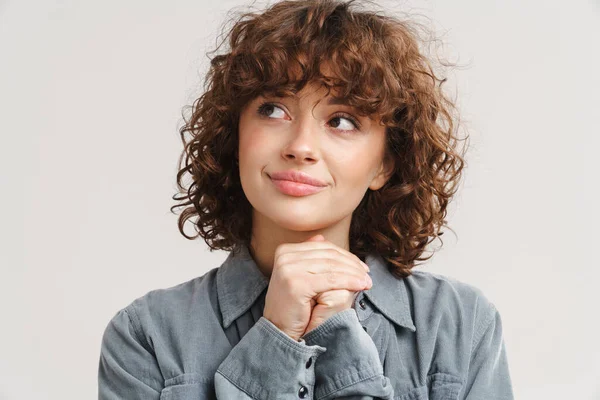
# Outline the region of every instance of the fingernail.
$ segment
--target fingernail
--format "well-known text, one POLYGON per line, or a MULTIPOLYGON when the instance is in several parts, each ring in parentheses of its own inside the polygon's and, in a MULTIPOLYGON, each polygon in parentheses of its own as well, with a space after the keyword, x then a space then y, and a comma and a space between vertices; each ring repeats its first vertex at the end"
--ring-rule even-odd
POLYGON ((362 262, 362 264, 366 267, 367 271, 370 271, 370 268, 366 263, 362 262))

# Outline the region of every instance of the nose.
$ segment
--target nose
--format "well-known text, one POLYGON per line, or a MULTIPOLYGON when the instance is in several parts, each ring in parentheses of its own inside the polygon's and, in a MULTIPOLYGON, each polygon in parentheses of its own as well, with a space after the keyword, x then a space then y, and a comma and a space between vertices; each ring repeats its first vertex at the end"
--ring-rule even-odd
POLYGON ((282 150, 282 157, 289 161, 295 161, 299 163, 315 163, 320 157, 319 151, 320 141, 320 132, 313 117, 309 116, 303 120, 298 120, 290 129, 290 138, 282 150))

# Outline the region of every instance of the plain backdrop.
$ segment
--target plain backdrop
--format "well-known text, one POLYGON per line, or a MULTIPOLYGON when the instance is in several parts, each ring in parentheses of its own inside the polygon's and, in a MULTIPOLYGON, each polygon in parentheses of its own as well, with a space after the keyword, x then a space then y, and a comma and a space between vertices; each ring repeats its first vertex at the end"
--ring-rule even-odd
MULTIPOLYGON (((182 147, 177 129, 181 124, 181 109, 199 95, 208 57, 229 10, 250 4, 242 1, 5 1, 0 3, 0 177, 1 181, 0 258, 0 399, 88 399, 97 397, 97 374, 101 336, 110 318, 121 308, 153 289, 174 286, 219 266, 228 253, 209 251, 203 240, 187 241, 177 230, 177 215, 171 213, 178 157, 182 147)), ((464 182, 449 211, 449 225, 455 232, 446 232, 443 247, 420 269, 448 275, 481 288, 500 310, 516 398, 600 400, 600 312, 598 242, 598 163, 600 91, 600 4, 596 1, 453 1, 378 2, 385 7, 424 16, 444 44, 437 53, 465 67, 448 71, 446 89, 454 93, 472 140, 464 182)))

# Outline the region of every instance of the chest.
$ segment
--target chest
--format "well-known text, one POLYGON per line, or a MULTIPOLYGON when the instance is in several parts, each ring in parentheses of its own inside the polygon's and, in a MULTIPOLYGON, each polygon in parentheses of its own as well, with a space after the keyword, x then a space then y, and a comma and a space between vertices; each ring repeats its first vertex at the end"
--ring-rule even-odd
MULTIPOLYGON (((433 328, 420 327, 416 333, 398 327, 369 304, 357 309, 361 324, 376 346, 385 376, 389 378, 394 388, 394 400, 457 400, 462 387, 458 358, 451 354, 457 350, 449 338, 439 336, 433 328)), ((171 357, 179 357, 177 371, 166 372, 172 376, 165 380, 165 386, 161 393, 160 400, 209 399, 216 399, 214 377, 218 367, 222 362, 262 315, 260 303, 250 309, 231 324, 227 329, 223 330, 218 323, 213 323, 211 331, 203 332, 203 336, 195 339, 184 351, 174 349, 171 357)), ((365 400, 371 397, 356 397, 349 400, 365 400)))

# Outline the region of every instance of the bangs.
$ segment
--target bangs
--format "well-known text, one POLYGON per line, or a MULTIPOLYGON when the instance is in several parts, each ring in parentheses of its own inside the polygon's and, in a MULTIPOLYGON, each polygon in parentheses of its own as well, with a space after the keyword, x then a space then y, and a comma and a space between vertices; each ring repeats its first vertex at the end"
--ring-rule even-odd
POLYGON ((379 114, 384 122, 391 120, 402 99, 399 81, 392 62, 395 56, 386 47, 384 38, 389 35, 379 18, 373 14, 362 14, 349 11, 350 4, 327 3, 316 11, 298 4, 292 7, 288 2, 286 10, 275 10, 251 21, 238 22, 239 29, 232 34, 229 75, 232 85, 231 101, 243 103, 259 95, 269 95, 284 97, 295 95, 309 83, 327 89, 327 93, 343 103, 355 108, 362 115, 379 114))

